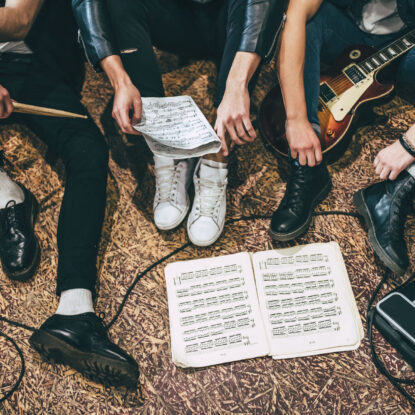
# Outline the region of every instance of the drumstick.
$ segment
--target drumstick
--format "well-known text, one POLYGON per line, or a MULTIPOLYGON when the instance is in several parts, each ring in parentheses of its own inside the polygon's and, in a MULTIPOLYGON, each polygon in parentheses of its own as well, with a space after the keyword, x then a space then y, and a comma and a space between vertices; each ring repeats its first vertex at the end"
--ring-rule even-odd
POLYGON ((87 115, 82 115, 65 111, 49 108, 31 105, 24 104, 13 101, 12 102, 14 109, 14 111, 19 113, 37 115, 57 117, 74 118, 88 119, 87 115))

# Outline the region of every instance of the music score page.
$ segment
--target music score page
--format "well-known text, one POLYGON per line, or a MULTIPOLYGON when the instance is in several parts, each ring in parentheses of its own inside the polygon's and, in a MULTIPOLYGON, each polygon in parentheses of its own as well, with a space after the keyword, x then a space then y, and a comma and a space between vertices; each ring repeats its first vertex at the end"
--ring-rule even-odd
POLYGON ((313 244, 290 248, 256 253, 252 255, 255 276, 260 306, 270 347, 270 353, 275 358, 288 358, 355 349, 359 346, 363 333, 363 329, 347 273, 338 243, 313 244))
POLYGON ((160 156, 168 157, 177 159, 202 156, 211 153, 217 153, 221 148, 221 142, 206 118, 190 96, 179 96, 175 97, 149 98, 142 98, 142 119, 140 123, 134 126, 136 130, 142 133, 148 145, 153 153, 160 156))
POLYGON ((169 310, 172 355, 175 365, 183 367, 201 367, 267 355, 269 351, 258 303, 249 252, 225 256, 172 263, 166 266, 165 273, 167 287, 169 310))

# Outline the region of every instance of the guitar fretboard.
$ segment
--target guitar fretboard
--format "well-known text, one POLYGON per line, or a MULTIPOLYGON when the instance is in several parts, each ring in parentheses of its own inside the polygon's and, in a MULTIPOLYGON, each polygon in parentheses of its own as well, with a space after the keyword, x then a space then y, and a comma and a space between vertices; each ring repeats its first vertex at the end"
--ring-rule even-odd
POLYGON ((368 58, 358 64, 358 66, 365 74, 369 74, 376 71, 381 68, 387 65, 397 58, 405 53, 415 46, 415 29, 403 36, 382 49, 368 58))

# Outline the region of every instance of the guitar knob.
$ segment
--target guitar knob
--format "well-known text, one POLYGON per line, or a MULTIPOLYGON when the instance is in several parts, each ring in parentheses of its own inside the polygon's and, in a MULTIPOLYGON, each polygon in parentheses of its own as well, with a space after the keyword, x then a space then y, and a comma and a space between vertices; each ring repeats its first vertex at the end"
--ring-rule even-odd
POLYGON ((335 135, 335 131, 331 129, 328 129, 326 134, 327 134, 328 137, 333 138, 335 135))

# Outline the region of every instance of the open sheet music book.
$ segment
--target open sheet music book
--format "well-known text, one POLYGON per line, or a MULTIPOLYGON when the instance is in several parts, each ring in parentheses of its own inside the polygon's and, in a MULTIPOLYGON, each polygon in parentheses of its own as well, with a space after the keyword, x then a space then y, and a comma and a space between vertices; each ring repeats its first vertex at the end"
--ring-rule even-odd
POLYGON ((363 328, 338 243, 331 242, 299 246, 285 249, 265 251, 252 254, 246 253, 171 263, 165 267, 169 310, 172 355, 174 363, 181 367, 201 367, 262 356, 269 355, 276 359, 289 358, 357 349, 363 336, 363 328))
POLYGON ((217 153, 221 148, 221 142, 213 129, 199 108, 190 96, 179 96, 175 97, 151 98, 142 98, 142 119, 140 123, 134 126, 136 130, 142 133, 151 151, 156 155, 178 159, 193 157, 199 157, 211 153, 217 153))

